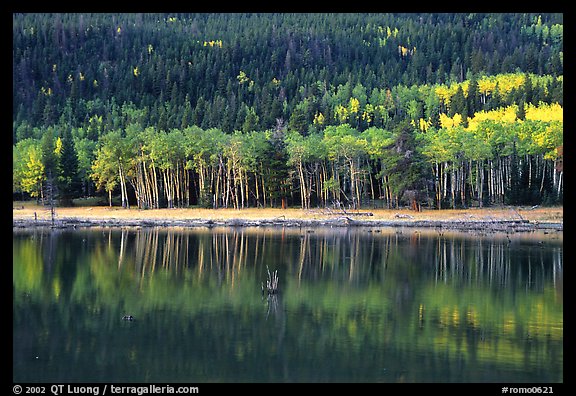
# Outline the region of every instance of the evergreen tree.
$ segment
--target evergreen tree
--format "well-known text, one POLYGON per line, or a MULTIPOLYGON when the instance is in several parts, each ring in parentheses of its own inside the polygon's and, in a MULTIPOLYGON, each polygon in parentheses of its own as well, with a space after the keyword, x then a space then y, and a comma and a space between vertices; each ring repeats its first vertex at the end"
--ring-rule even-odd
POLYGON ((294 109, 291 113, 288 123, 288 129, 292 131, 296 131, 303 135, 307 134, 309 122, 308 117, 308 110, 309 106, 308 104, 308 100, 304 100, 296 105, 294 109))
POLYGON ((58 171, 57 182, 60 202, 65 205, 69 205, 72 203, 72 199, 78 197, 81 192, 81 182, 78 173, 78 158, 73 138, 72 137, 70 129, 64 129, 61 137, 62 147, 57 168, 58 171))
POLYGON ((288 163, 289 155, 286 147, 285 138, 285 128, 276 128, 273 132, 269 139, 269 151, 266 156, 267 160, 266 165, 268 172, 267 182, 270 190, 270 198, 274 207, 279 204, 284 209, 288 204, 288 198, 290 194, 289 172, 288 163))
POLYGON ((42 163, 44 167, 44 171, 47 176, 52 178, 56 177, 58 172, 57 168, 58 160, 55 153, 55 143, 53 134, 51 128, 46 130, 45 130, 41 140, 41 155, 42 163))
POLYGON ((251 107, 246 109, 246 115, 244 121, 242 125, 242 130, 245 134, 252 131, 256 131, 258 128, 259 118, 254 109, 254 108, 251 107))
POLYGON ((463 90, 460 84, 457 89, 455 94, 451 98, 449 110, 448 115, 452 118, 455 114, 459 114, 464 117, 468 115, 467 105, 463 90))
POLYGON ((471 116, 475 113, 481 110, 480 97, 479 92, 478 81, 474 75, 469 79, 469 83, 466 98, 467 108, 468 112, 467 116, 471 116))

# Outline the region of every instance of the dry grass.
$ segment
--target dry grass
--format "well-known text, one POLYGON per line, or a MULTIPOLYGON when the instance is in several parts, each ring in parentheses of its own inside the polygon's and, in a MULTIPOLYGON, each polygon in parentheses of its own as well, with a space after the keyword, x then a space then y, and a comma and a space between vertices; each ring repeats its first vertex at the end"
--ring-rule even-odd
MULTIPOLYGON (((118 207, 94 206, 85 207, 56 207, 56 218, 70 218, 95 220, 102 219, 113 219, 117 220, 128 219, 176 220, 181 219, 226 220, 236 219, 243 220, 305 219, 310 220, 320 220, 342 216, 342 213, 321 209, 305 210, 292 208, 288 209, 271 208, 261 209, 252 208, 239 210, 231 209, 200 209, 196 208, 178 209, 157 209, 153 210, 123 209, 118 207)), ((518 207, 506 207, 479 209, 433 210, 424 210, 418 213, 407 209, 395 210, 379 209, 358 211, 362 213, 370 212, 374 215, 357 217, 363 221, 386 220, 415 221, 415 220, 456 221, 509 220, 524 220, 546 222, 563 222, 563 206, 542 208, 518 207)), ((50 209, 30 202, 13 202, 13 219, 20 219, 51 219, 50 209)), ((354 218, 355 211, 348 211, 349 216, 354 218)))

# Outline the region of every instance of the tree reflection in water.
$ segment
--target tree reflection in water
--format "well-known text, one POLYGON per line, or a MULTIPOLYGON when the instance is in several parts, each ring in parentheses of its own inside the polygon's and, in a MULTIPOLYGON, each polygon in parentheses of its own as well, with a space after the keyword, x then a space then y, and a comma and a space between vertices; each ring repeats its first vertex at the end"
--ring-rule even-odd
POLYGON ((431 382, 526 381, 561 382, 563 377, 563 272, 562 233, 478 234, 419 229, 296 229, 216 228, 210 229, 106 228, 69 231, 30 230, 14 231, 13 256, 14 312, 14 380, 29 380, 28 354, 51 356, 40 378, 48 382, 67 380, 66 374, 88 381, 132 379, 166 381, 187 379, 191 372, 199 380, 320 381, 394 381, 431 382), (261 294, 262 282, 268 278, 268 268, 276 269, 283 288, 279 294, 261 294), (117 327, 126 311, 139 318, 135 326, 117 327), (94 361, 84 361, 83 356, 102 356, 93 371, 94 361), (125 366, 123 356, 133 356, 135 366, 125 366))

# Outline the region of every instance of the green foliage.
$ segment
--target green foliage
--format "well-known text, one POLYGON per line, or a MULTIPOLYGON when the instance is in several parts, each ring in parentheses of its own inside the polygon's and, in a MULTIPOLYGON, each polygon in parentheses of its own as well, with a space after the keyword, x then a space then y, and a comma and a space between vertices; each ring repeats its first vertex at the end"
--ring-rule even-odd
MULTIPOLYGON (((469 14, 342 14, 338 16, 312 13, 302 14, 181 14, 176 21, 168 23, 170 15, 126 14, 13 14, 14 81, 14 120, 34 126, 65 122, 74 127, 90 125, 88 137, 95 140, 106 128, 117 129, 117 118, 124 118, 123 124, 134 122, 134 116, 124 112, 126 105, 144 113, 136 116, 142 122, 167 130, 194 124, 204 128, 218 127, 227 132, 242 128, 246 115, 239 119, 240 124, 230 125, 228 116, 234 119, 248 107, 257 116, 256 127, 243 130, 265 130, 274 126, 276 118, 294 119, 294 129, 306 132, 321 102, 330 103, 332 113, 338 104, 348 110, 351 126, 363 129, 371 124, 361 117, 367 105, 387 105, 375 101, 374 91, 390 89, 402 84, 406 86, 463 83, 464 77, 522 72, 555 78, 562 75, 562 14, 477 14, 471 20, 469 14), (394 26, 390 33, 365 26, 394 26), (190 26, 202 26, 191 33, 190 26), (398 53, 398 48, 406 48, 406 53, 398 53), (312 31, 304 26, 316 26, 312 31)), ((338 121, 323 108, 322 113, 331 124, 338 121)), ((478 103, 470 103, 469 114, 478 110, 478 103)), ((395 107, 401 110, 414 97, 395 107)), ((373 119, 374 126, 383 126, 381 120, 373 119)), ((20 136, 25 137, 28 132, 21 130, 20 136)), ((544 89, 543 96, 553 95, 544 89)))
POLYGON ((78 172, 78 157, 73 139, 70 130, 65 129, 62 138, 62 149, 59 158, 57 170, 58 170, 57 182, 60 201, 67 205, 71 204, 73 198, 78 197, 80 194, 81 183, 78 172))
MULTIPOLYGON (((263 205, 270 197, 293 196, 298 187, 321 205, 328 201, 323 183, 332 180, 339 185, 332 190, 359 200, 377 199, 385 190, 399 194, 404 189, 434 183, 429 173, 430 165, 460 167, 471 184, 473 166, 479 164, 478 173, 488 161, 510 158, 515 141, 519 169, 523 169, 523 155, 535 156, 550 163, 537 162, 544 181, 552 178, 557 188, 560 179, 551 171, 564 135, 561 118, 533 118, 534 107, 554 115, 563 102, 562 14, 297 14, 162 14, 114 14, 13 14, 14 79, 13 134, 15 144, 26 139, 41 139, 43 172, 59 178, 65 195, 87 194, 95 188, 113 193, 124 189, 125 198, 152 205, 196 203, 201 196, 226 206, 244 192, 245 205, 263 205), (238 131, 238 162, 234 164, 235 189, 222 184, 228 167, 230 136, 238 131), (514 120, 505 125, 495 119, 477 120, 480 113, 515 108, 514 120), (112 147, 106 137, 113 132, 118 146, 112 147), (298 140, 289 133, 294 132, 311 139, 298 140), (72 140, 60 134, 71 132, 72 140), (470 159, 469 170, 462 168, 470 159)), ((537 173, 531 173, 527 182, 532 186, 537 173)))
POLYGON ((29 193, 31 197, 41 198, 42 193, 42 183, 45 179, 45 168, 41 159, 41 151, 39 145, 35 140, 27 139, 18 143, 13 149, 13 160, 14 166, 13 189, 14 192, 23 191, 29 193))

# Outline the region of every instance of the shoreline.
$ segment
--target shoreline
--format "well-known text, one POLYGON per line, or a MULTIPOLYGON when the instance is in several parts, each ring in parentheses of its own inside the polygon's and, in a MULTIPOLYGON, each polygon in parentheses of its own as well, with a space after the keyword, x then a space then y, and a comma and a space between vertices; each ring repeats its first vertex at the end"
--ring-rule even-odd
POLYGON ((146 210, 98 207, 56 208, 56 215, 53 222, 49 209, 35 206, 26 208, 13 208, 13 229, 41 227, 60 228, 104 227, 179 227, 183 228, 212 227, 376 227, 400 227, 429 228, 470 231, 488 231, 529 232, 539 230, 548 230, 563 231, 563 208, 541 208, 538 212, 532 208, 504 208, 430 211, 415 212, 407 209, 393 210, 380 209, 336 212, 329 209, 306 210, 298 209, 245 209, 241 210, 227 209, 158 209, 146 210))

